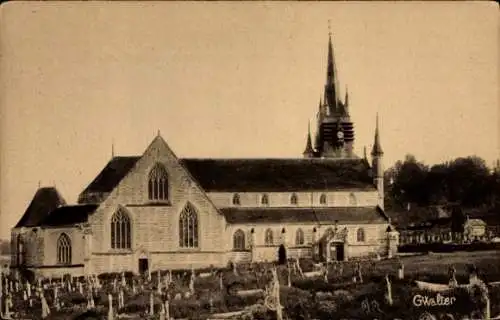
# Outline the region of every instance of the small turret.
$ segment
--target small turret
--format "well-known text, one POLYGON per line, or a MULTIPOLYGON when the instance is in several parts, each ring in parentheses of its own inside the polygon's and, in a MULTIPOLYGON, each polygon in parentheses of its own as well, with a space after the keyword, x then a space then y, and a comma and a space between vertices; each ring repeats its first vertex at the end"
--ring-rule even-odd
POLYGON ((311 136, 310 131, 310 126, 308 123, 308 129, 307 140, 305 149, 303 153, 304 158, 312 158, 314 155, 314 150, 312 146, 311 136))
POLYGON ((379 121, 378 114, 377 112, 376 121, 376 125, 375 132, 374 143, 371 154, 372 158, 372 166, 374 182, 377 188, 379 195, 379 205, 383 210, 384 206, 384 180, 383 157, 383 153, 380 142, 379 127, 379 121))

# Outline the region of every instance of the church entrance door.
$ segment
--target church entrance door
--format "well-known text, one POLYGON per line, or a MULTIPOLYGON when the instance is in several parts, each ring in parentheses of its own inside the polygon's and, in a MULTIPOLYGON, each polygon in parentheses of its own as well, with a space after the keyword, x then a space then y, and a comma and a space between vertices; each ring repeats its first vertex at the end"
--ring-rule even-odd
POLYGON ((139 274, 145 274, 147 272, 149 268, 148 263, 148 259, 141 258, 143 259, 139 259, 138 263, 139 263, 138 267, 139 271, 139 274))
POLYGON ((336 255, 335 254, 335 259, 338 261, 344 261, 344 244, 342 243, 338 243, 333 245, 331 245, 335 247, 336 255))
POLYGON ((287 255, 286 250, 284 246, 285 245, 280 245, 278 251, 278 262, 280 265, 285 264, 287 260, 287 255))

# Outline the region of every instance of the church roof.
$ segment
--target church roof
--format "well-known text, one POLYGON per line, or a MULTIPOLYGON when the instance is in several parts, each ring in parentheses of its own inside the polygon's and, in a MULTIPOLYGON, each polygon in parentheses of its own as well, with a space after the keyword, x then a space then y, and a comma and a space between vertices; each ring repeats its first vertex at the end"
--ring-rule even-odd
POLYGON ((15 228, 26 227, 30 227, 39 225, 42 220, 47 217, 49 213, 60 206, 64 205, 67 203, 59 193, 55 187, 43 187, 38 189, 30 204, 22 217, 16 225, 15 228))
MULTIPOLYGON (((180 159, 181 163, 197 181, 205 191, 211 192, 215 191, 238 192, 285 192, 307 190, 345 189, 364 189, 375 190, 369 166, 363 159, 343 159, 339 160, 323 159, 180 159)), ((126 157, 114 157, 80 195, 80 200, 86 195, 109 192, 122 180, 140 158, 136 155, 126 157)))
POLYGON ((140 158, 139 156, 120 156, 116 157, 113 157, 104 168, 97 176, 87 187, 81 194, 96 193, 109 192, 113 190, 116 185, 120 182, 133 167, 140 158))
POLYGON ((340 223, 364 223, 387 222, 387 218, 383 212, 379 207, 342 207, 320 208, 248 208, 233 207, 220 209, 224 215, 228 223, 238 224, 251 223, 307 223, 332 224, 337 221, 340 223))
POLYGON ((201 185, 205 191, 248 192, 284 192, 310 190, 345 189, 375 189, 368 164, 361 159, 327 160, 323 159, 181 159, 181 162, 201 185))
POLYGON ((98 205, 92 204, 87 204, 85 205, 79 205, 63 206, 56 209, 51 212, 45 219, 41 221, 40 226, 48 226, 52 227, 70 225, 87 222, 88 216, 92 213, 97 209, 98 205))

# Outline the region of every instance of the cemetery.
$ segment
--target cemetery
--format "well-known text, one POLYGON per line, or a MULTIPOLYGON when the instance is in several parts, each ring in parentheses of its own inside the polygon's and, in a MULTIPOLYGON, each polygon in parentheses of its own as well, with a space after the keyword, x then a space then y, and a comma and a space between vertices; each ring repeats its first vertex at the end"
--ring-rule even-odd
POLYGON ((435 253, 337 262, 319 263, 304 259, 291 259, 281 266, 275 263, 230 264, 225 269, 153 270, 143 275, 138 275, 128 272, 77 277, 66 276, 58 279, 46 279, 2 269, 0 293, 2 319, 226 319, 418 319, 421 314, 428 312, 437 319, 496 319, 495 315, 500 314, 500 257, 494 252, 477 252, 435 253))

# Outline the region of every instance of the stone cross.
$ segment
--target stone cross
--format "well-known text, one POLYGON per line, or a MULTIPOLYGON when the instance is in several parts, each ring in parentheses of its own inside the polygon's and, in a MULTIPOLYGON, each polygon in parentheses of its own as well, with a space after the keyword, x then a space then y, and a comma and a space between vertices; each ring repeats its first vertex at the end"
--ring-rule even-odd
POLYGON ((42 318, 44 319, 50 315, 50 309, 48 305, 43 292, 42 293, 41 297, 42 313, 42 318))
POLYGON ((399 264, 398 273, 398 279, 404 279, 404 265, 401 261, 399 264))
POLYGON ((172 319, 170 317, 170 313, 169 310, 170 310, 169 305, 169 300, 165 301, 165 307, 166 319, 168 320, 172 319))
POLYGON ((386 284, 386 291, 387 289, 386 296, 386 300, 388 304, 392 306, 393 302, 392 293, 392 288, 390 280, 388 275, 386 274, 385 278, 386 284))
POLYGON ((458 283, 456 279, 456 268, 455 270, 454 266, 450 266, 449 271, 448 269, 449 281, 449 286, 453 286, 453 287, 458 285, 458 283))
POLYGON ((189 287, 191 294, 194 294, 195 292, 194 285, 195 277, 194 270, 192 270, 190 281, 189 287))
POLYGON ((123 283, 121 283, 123 287, 126 287, 126 280, 124 272, 122 272, 122 279, 121 277, 122 282, 123 283))
POLYGON ((112 320, 114 319, 113 308, 113 299, 111 294, 108 294, 108 300, 109 304, 108 313, 108 320, 112 320))
POLYGON ((154 315, 154 299, 153 292, 151 292, 150 295, 150 312, 149 310, 150 315, 154 315))

